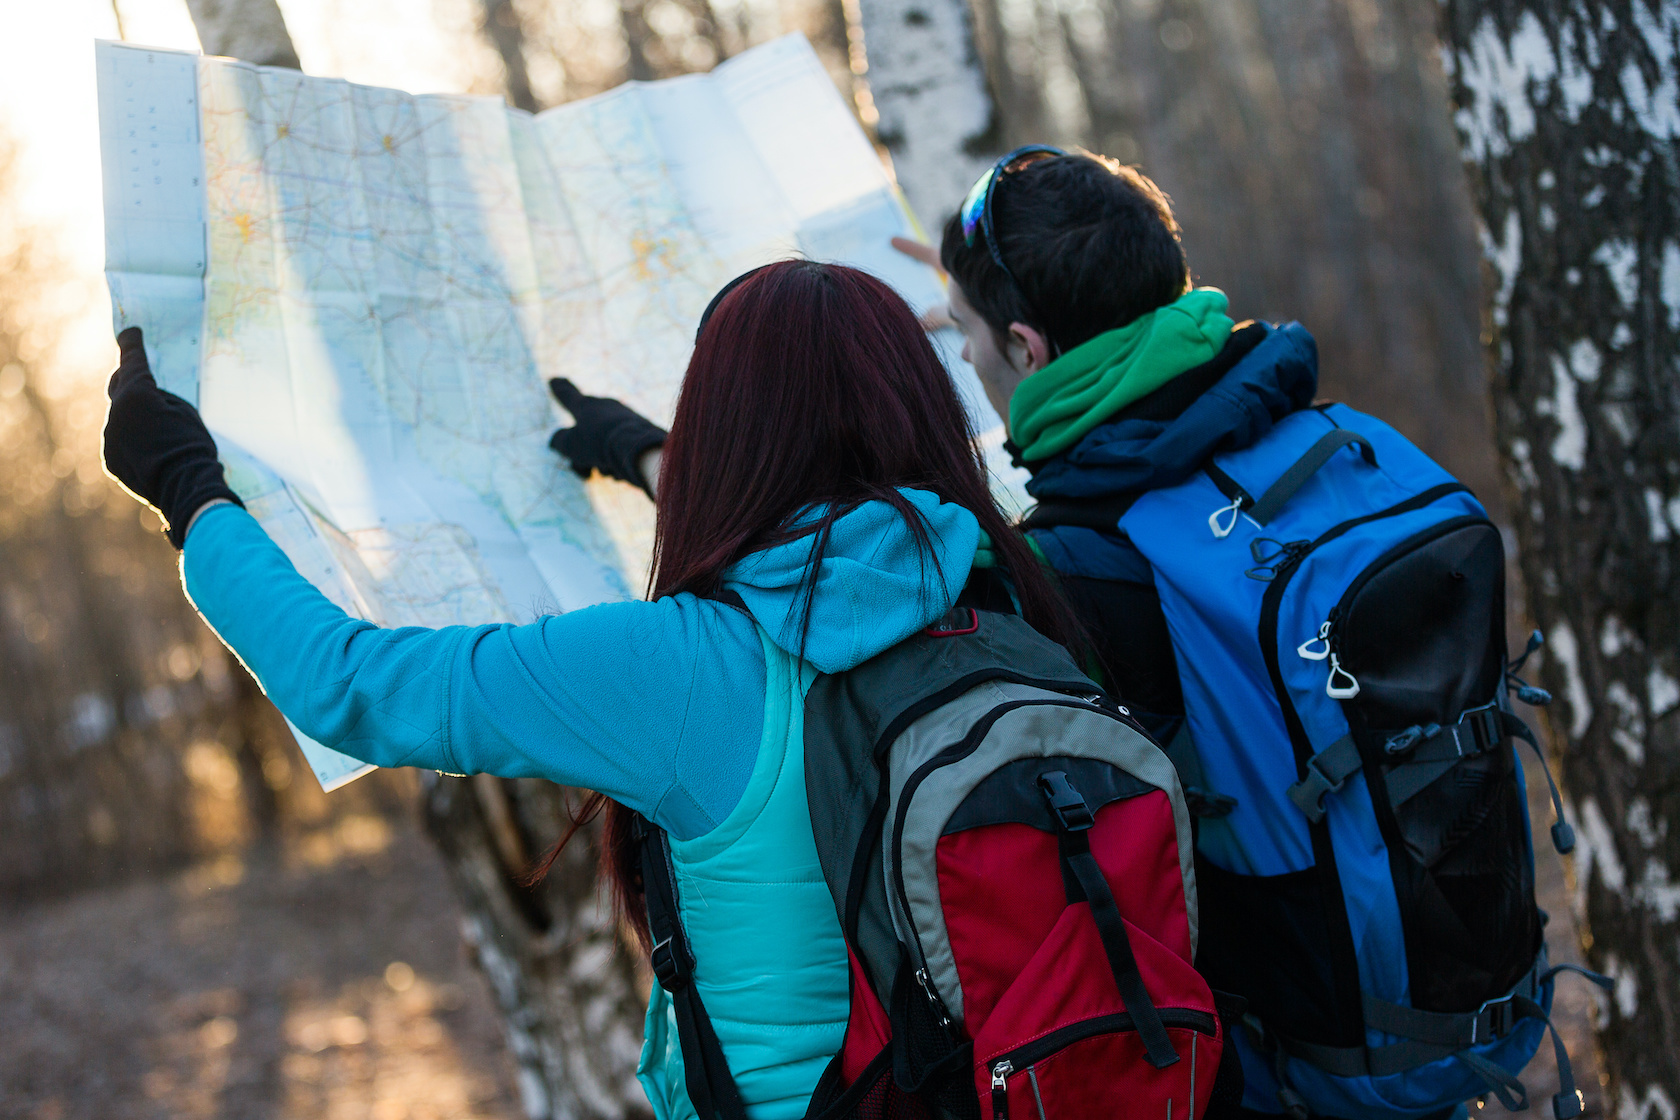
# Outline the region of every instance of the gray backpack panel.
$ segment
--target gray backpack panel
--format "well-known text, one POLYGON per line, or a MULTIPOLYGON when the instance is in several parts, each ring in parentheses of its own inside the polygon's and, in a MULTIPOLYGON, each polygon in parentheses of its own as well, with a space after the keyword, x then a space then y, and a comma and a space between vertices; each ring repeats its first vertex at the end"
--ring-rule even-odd
MULTIPOLYGON (((1096 774, 1109 773, 1110 797, 1094 798, 1095 784, 1083 783, 1093 812, 1109 801, 1150 789, 1164 790, 1172 805, 1193 953, 1198 936, 1194 860, 1188 811, 1172 763, 1153 742, 1109 711, 1082 698, 1007 682, 986 682, 915 723, 891 744, 887 843, 882 846, 886 883, 902 880, 904 895, 888 891, 889 909, 899 940, 921 956, 918 963, 954 1018, 964 1017, 963 995, 945 923, 936 870, 936 848, 958 810, 980 786, 1014 762, 1048 758, 1087 759, 1103 765, 1091 768, 1096 774), (981 735, 964 756, 942 764, 939 756, 977 732, 981 735)), ((1027 804, 1042 803, 1034 790, 1027 804)))
POLYGON ((884 752, 910 725, 985 682, 996 681, 1030 685, 1059 694, 1089 696, 1098 690, 1062 647, 1043 637, 1016 616, 978 611, 976 632, 945 635, 923 631, 843 674, 819 677, 808 691, 805 707, 805 770, 815 844, 839 915, 879 998, 886 1004, 899 961, 897 938, 887 906, 881 859, 875 854, 888 809, 882 782, 884 752))

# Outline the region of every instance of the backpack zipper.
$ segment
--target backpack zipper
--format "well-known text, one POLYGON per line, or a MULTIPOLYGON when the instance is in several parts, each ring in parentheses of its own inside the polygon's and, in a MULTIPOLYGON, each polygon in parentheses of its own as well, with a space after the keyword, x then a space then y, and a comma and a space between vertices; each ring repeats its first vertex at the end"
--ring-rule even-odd
POLYGON ((1353 601, 1380 569, 1386 568, 1394 559, 1459 529, 1475 525, 1491 525, 1489 518, 1473 515, 1464 515, 1438 523, 1430 528, 1403 541, 1387 550, 1363 570, 1348 587, 1330 613, 1326 626, 1330 627, 1332 652, 1337 655, 1343 651, 1336 635, 1353 601))
MULTIPOLYGON (((1057 1051, 1076 1042, 1102 1034, 1121 1033, 1136 1030, 1132 1016, 1125 1011, 1096 1017, 1062 1027, 993 1058, 994 1078, 998 1065, 1010 1065, 1013 1069, 1035 1065, 1057 1051)), ((1191 1008, 1162 1007, 1157 1010, 1165 1026, 1191 1030, 1210 1037, 1218 1034, 1218 1020, 1213 1013, 1191 1008)))
MULTIPOLYGON (((1065 1026, 1004 1053, 991 1061, 991 1091, 994 1120, 1008 1120, 1007 1079, 1024 1068, 1030 1073, 1036 1064, 1058 1051, 1087 1038, 1136 1030, 1130 1013, 1119 1012, 1090 1019, 1065 1026)), ((1217 1036, 1218 1022, 1214 1014, 1191 1008, 1159 1008, 1158 1012, 1164 1025, 1190 1030, 1212 1037, 1217 1036)))
POLYGON ((1435 540, 1459 529, 1475 525, 1491 525, 1487 518, 1473 515, 1465 515, 1444 521, 1395 545, 1365 567, 1344 592, 1315 636, 1297 647, 1297 654, 1305 659, 1320 661, 1328 659, 1330 672, 1325 687, 1326 695, 1337 700, 1351 700, 1360 693, 1359 682, 1340 659, 1344 652, 1340 638, 1341 626, 1355 598, 1361 593, 1378 571, 1386 568, 1399 556, 1414 551, 1435 540))
POLYGON ((893 886, 910 935, 909 942, 917 977, 942 1025, 948 1025, 952 1019, 931 978, 931 973, 920 941, 904 883, 900 853, 903 833, 910 805, 920 784, 935 771, 959 761, 973 753, 998 720, 1010 712, 1029 706, 1065 707, 1096 712, 1142 734, 1148 736, 1130 715, 1108 709, 1082 697, 1065 695, 1065 699, 1035 698, 1006 702, 995 707, 971 727, 963 739, 936 753, 907 777, 901 791, 888 852, 891 858, 893 886))
MULTIPOLYGON (((1275 577, 1264 592, 1258 630, 1259 645, 1277 698, 1280 703, 1299 767, 1304 767, 1313 752, 1283 679, 1277 646, 1278 616, 1283 595, 1306 558, 1319 548, 1361 525, 1424 508, 1453 493, 1470 492, 1463 483, 1443 483, 1386 509, 1336 524, 1318 536, 1306 547, 1294 552, 1278 566, 1275 577)), ((1339 652, 1335 645, 1334 624, 1336 612, 1332 612, 1332 617, 1319 632, 1327 642, 1326 657, 1339 652)), ((1357 584, 1366 577, 1362 572, 1357 584)))
MULTIPOLYGON (((1425 508, 1452 494, 1471 491, 1461 482, 1449 482, 1432 487, 1394 505, 1332 526, 1282 564, 1264 593, 1257 635, 1261 651, 1289 736, 1300 777, 1314 751, 1282 675, 1277 642, 1278 618, 1282 596, 1306 558, 1320 547, 1365 524, 1425 508)), ((1364 1027, 1358 1001, 1359 983, 1352 933, 1344 912, 1338 921, 1334 915, 1343 909, 1339 902, 1330 911, 1331 994, 1339 1010, 1343 1029, 1356 1036, 1364 1027)), ((1339 901, 1341 895, 1340 880, 1327 826, 1322 822, 1309 826, 1314 862, 1321 888, 1339 901)))
POLYGON ((994 1120, 1008 1120, 1007 1078, 1015 1071, 1012 1062, 1006 1059, 997 1062, 992 1066, 991 1085, 991 1094, 994 1120))

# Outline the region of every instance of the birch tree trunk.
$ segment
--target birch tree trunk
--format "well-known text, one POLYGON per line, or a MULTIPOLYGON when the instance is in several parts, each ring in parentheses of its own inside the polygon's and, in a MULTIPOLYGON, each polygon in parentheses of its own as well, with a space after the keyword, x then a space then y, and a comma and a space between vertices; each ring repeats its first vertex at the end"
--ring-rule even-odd
MULTIPOLYGON (((517 881, 533 857, 563 832, 568 819, 566 789, 535 780, 513 782, 482 775, 464 779, 427 773, 423 778, 425 824, 450 869, 461 902, 463 938, 490 985, 504 1019, 509 1045, 517 1064, 522 1105, 532 1120, 615 1119, 648 1114, 645 1096, 634 1077, 648 988, 628 953, 619 951, 617 923, 596 882, 598 828, 583 830, 540 888, 527 889, 517 881)), ((297 67, 297 55, 274 0, 192 0, 191 9, 204 49, 252 61, 297 67)))
POLYGON ((942 223, 956 210, 973 181, 1001 151, 995 111, 975 39, 972 15, 965 0, 861 0, 861 23, 867 60, 867 79, 878 115, 877 136, 890 152, 900 186, 929 235, 936 243, 942 223))
POLYGON ((1680 529, 1680 177, 1676 163, 1680 121, 1680 9, 1643 0, 1445 0, 1443 28, 1464 154, 1484 226, 1483 251, 1494 284, 1488 333, 1498 439, 1509 477, 1531 615, 1549 636, 1542 677, 1555 696, 1552 726, 1578 840, 1575 871, 1588 960, 1617 981, 1598 1018, 1610 1108, 1620 1120, 1673 1120, 1680 1105, 1680 586, 1675 581, 1680 529))

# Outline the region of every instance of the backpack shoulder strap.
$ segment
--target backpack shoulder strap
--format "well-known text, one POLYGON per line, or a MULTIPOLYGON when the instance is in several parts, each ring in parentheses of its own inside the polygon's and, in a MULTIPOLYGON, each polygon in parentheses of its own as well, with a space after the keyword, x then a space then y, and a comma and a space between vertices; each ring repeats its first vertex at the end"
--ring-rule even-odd
POLYGON ((1130 492, 1125 494, 1086 499, 1074 498, 1050 498, 1040 502, 1032 509, 1019 525, 1021 531, 1067 526, 1088 528, 1109 532, 1117 532, 1120 519, 1141 496, 1141 492, 1130 492))
POLYGON ((686 1090, 700 1120, 746 1120, 745 1108, 717 1035, 693 981, 695 959, 680 918, 676 876, 666 832, 638 814, 633 817, 634 836, 639 846, 642 884, 652 940, 651 963, 657 981, 672 999, 683 1058, 686 1090))

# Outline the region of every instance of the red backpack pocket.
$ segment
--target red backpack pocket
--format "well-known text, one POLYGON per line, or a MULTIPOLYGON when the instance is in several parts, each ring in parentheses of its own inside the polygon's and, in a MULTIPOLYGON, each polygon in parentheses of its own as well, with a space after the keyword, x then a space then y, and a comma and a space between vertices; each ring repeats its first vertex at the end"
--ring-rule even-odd
POLYGON ((1089 903, 1069 904, 1036 954, 1001 998, 975 1042, 975 1078, 984 1117, 993 1120, 1128 1116, 1189 1118, 1202 1114, 1211 1095, 1223 1045, 1222 1027, 1207 985, 1189 964, 1130 922, 1124 924, 1136 966, 1176 1059, 1158 1068, 1152 1064, 1133 1015, 1125 1009, 1089 903))
POLYGON ((1209 987, 1192 966, 1176 831, 1170 799, 1160 789, 1132 790, 1080 760, 1040 759, 1032 766, 1035 797, 1048 814, 988 813, 993 822, 946 835, 941 841, 939 879, 953 953, 962 979, 964 1024, 974 1039, 973 1070, 983 1118, 1024 1120, 1124 1115, 1193 1118, 1207 1107, 1223 1047, 1222 1029, 1209 987), (1094 814, 1074 781, 1101 790, 1094 814), (972 925, 958 917, 962 912, 987 918, 972 925))

